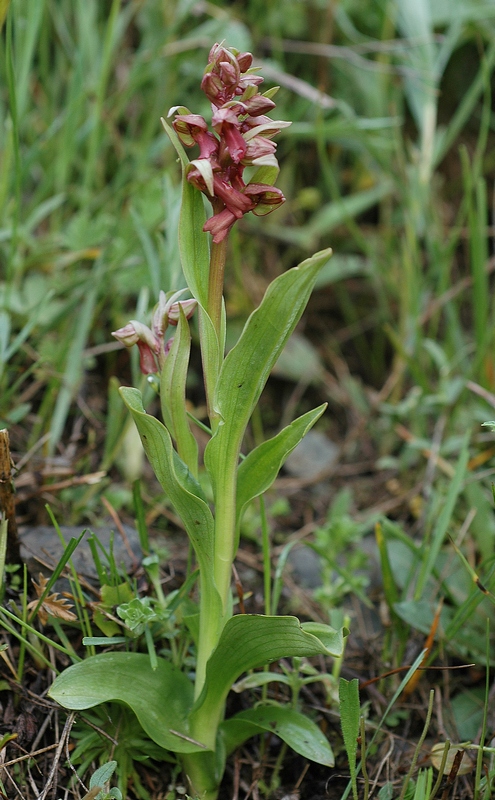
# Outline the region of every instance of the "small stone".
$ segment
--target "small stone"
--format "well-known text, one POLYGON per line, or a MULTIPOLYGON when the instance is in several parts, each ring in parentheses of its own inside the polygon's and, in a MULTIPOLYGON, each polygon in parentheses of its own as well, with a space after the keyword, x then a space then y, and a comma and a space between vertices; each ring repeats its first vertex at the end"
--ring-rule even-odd
MULTIPOLYGON (((36 577, 40 571, 47 576, 51 575, 61 558, 65 548, 52 526, 37 526, 26 529, 19 534, 21 559, 27 564, 29 572, 36 577)), ((102 545, 106 552, 110 552, 110 540, 113 532, 113 556, 117 567, 129 573, 141 562, 141 551, 138 533, 132 526, 123 525, 126 536, 127 545, 118 531, 108 526, 96 529, 94 535, 102 545)), ((72 562, 77 573, 93 584, 99 585, 98 575, 88 542, 92 531, 88 530, 71 557, 72 562)), ((80 527, 61 527, 60 530, 67 545, 72 538, 78 538, 84 529, 80 527)), ((108 563, 101 549, 97 545, 102 565, 107 568, 108 563)))
POLYGON ((340 449, 322 433, 318 431, 309 431, 286 460, 284 467, 291 476, 307 479, 311 479, 323 470, 331 467, 335 464, 340 449))

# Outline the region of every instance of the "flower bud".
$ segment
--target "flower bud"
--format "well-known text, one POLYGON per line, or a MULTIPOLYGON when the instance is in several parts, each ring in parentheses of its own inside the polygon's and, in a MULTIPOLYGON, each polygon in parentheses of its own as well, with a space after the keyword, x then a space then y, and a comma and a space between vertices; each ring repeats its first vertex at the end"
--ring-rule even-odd
POLYGON ((246 112, 251 116, 263 115, 272 110, 276 107, 276 104, 270 99, 258 93, 243 102, 246 112))
POLYGON ((241 73, 245 73, 251 66, 253 61, 253 57, 251 53, 246 52, 244 53, 238 53, 236 57, 241 73))
POLYGON ((154 352, 158 352, 159 348, 159 344, 158 340, 148 326, 136 320, 131 320, 126 326, 112 333, 113 336, 127 347, 131 347, 135 344, 142 342, 147 344, 154 352))
POLYGON ((133 324, 129 322, 128 324, 114 332, 110 333, 114 337, 126 347, 131 347, 139 341, 139 336, 133 324))
POLYGON ((194 299, 187 299, 189 300, 180 301, 172 304, 168 311, 168 320, 170 325, 177 326, 180 316, 180 307, 188 320, 193 316, 197 306, 197 301, 194 299))

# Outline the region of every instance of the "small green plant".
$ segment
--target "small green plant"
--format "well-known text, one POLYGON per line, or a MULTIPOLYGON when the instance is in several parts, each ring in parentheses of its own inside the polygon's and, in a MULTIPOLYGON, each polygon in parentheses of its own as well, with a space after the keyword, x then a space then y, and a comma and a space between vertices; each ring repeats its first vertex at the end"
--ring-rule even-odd
POLYGON ((351 500, 351 493, 345 489, 337 495, 328 512, 326 522, 315 530, 312 541, 307 544, 320 557, 321 569, 321 585, 314 590, 315 599, 325 608, 331 609, 339 607, 345 595, 352 593, 360 597, 364 602, 368 603, 365 592, 370 580, 365 570, 368 564, 368 556, 359 545, 368 525, 355 522, 351 517, 349 511, 351 500))
POLYGON ((114 787, 107 792, 104 787, 108 782, 113 774, 117 765, 117 761, 110 761, 95 771, 90 780, 89 791, 84 800, 116 800, 122 800, 122 793, 118 788, 114 787))
MULTIPOLYGON (((317 726, 294 708, 264 704, 224 720, 226 699, 233 683, 243 673, 283 657, 341 656, 346 630, 310 622, 302 624, 293 616, 234 615, 231 587, 233 562, 238 548, 240 524, 245 508, 272 485, 284 460, 324 412, 325 404, 303 415, 242 458, 241 453, 245 432, 270 372, 303 313, 320 270, 332 255, 327 248, 272 281, 259 307, 250 316, 235 347, 225 356, 225 313, 223 291, 227 237, 234 223, 249 211, 262 217, 285 201, 281 191, 273 185, 279 170, 272 138, 289 123, 271 120, 266 114, 274 108, 273 89, 261 95, 258 90, 261 80, 249 54, 214 44, 201 86, 213 108, 212 132, 203 118, 184 107, 172 108, 173 123, 163 122, 180 158, 183 174, 179 245, 183 271, 191 298, 179 300, 186 289, 161 295, 149 328, 135 319, 113 334, 127 346, 138 345, 141 369, 159 388, 163 424, 145 411, 140 391, 128 387, 120 392, 134 420, 154 471, 182 520, 194 550, 198 571, 198 604, 185 620, 197 651, 194 679, 172 660, 156 656, 151 636, 147 636, 149 655, 136 652, 106 652, 73 665, 56 679, 49 694, 67 708, 83 710, 113 700, 129 705, 151 740, 180 759, 193 795, 208 800, 216 799, 227 755, 248 738, 260 732, 272 731, 303 755, 322 764, 333 765, 332 750, 317 726), (185 400, 191 338, 188 321, 197 310, 210 438, 203 457, 214 501, 211 507, 199 483, 198 450, 185 400), (199 157, 189 161, 182 146, 199 146, 199 157), (206 222, 202 193, 210 200, 214 213, 206 222)), ((118 608, 128 628, 147 634, 159 615, 151 602, 136 598, 118 608)))

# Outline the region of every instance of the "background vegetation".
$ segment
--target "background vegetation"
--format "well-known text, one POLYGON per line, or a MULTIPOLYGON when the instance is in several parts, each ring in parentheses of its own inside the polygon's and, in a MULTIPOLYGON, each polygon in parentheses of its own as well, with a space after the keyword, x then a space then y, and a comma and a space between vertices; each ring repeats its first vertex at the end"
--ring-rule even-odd
MULTIPOLYGON (((289 533, 309 524, 309 541, 321 562, 320 612, 324 617, 349 592, 362 595, 371 575, 361 556, 362 538, 380 521, 377 557, 389 627, 380 654, 381 664, 401 664, 414 628, 426 635, 431 629, 440 595, 445 598, 439 634, 443 647, 460 659, 486 660, 485 620, 494 614, 445 540, 449 533, 490 588, 495 530, 490 483, 495 467, 494 435, 480 425, 495 415, 494 307, 492 301, 494 258, 494 126, 495 4, 490 0, 256 0, 243 2, 180 0, 11 0, 0 42, 0 425, 9 429, 16 460, 25 465, 18 477, 19 521, 44 522, 46 499, 65 521, 96 525, 104 513, 100 497, 132 515, 130 482, 144 472, 141 455, 115 389, 120 382, 142 384, 136 360, 110 341, 110 333, 132 318, 145 320, 160 291, 182 284, 176 239, 180 170, 159 120, 175 104, 209 115, 199 85, 208 50, 215 40, 255 53, 268 85, 279 85, 277 117, 294 123, 279 135, 280 186, 289 200, 268 219, 245 219, 231 237, 227 301, 232 317, 231 340, 273 277, 321 247, 332 245, 335 255, 321 279, 291 352, 281 363, 251 429, 254 442, 317 402, 330 401, 321 429, 339 447, 339 461, 324 496, 304 495, 281 513, 277 543, 281 551, 289 533)), ((146 479, 143 484, 148 522, 153 523, 160 508, 170 517, 166 499, 146 479)), ((199 379, 190 388, 191 402, 200 415, 202 402, 199 379)), ((458 732, 460 739, 476 736, 476 726, 458 732)), ((479 697, 468 713, 482 712, 479 697)), ((278 494, 291 487, 281 480, 278 494)))

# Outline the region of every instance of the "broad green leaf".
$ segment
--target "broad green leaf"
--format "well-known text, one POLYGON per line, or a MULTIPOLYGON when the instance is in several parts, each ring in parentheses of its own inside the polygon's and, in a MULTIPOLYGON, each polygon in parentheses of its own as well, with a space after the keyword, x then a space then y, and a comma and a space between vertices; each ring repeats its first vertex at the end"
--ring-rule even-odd
POLYGON ((293 709, 286 706, 266 706, 244 711, 225 721, 220 728, 221 733, 224 737, 227 754, 231 753, 247 739, 254 735, 266 731, 273 733, 285 742, 297 753, 317 763, 330 767, 334 767, 334 757, 328 741, 319 728, 312 720, 293 709))
POLYGON ((318 253, 295 268, 279 276, 269 287, 259 307, 251 314, 237 343, 224 360, 218 380, 215 407, 221 419, 216 432, 208 444, 205 454, 205 463, 213 481, 215 489, 221 491, 223 480, 228 478, 236 465, 242 439, 248 422, 272 368, 300 318, 308 301, 318 273, 331 256, 331 249, 318 253))
POLYGON ((342 731, 348 760, 353 792, 354 800, 358 799, 357 784, 357 753, 360 722, 359 683, 357 679, 349 681, 341 678, 339 682, 339 705, 342 731))
POLYGON ((156 671, 151 669, 149 656, 145 654, 116 652, 96 655, 70 667, 54 680, 49 695, 63 707, 75 710, 88 709, 105 702, 115 701, 125 703, 132 709, 145 732, 160 746, 173 752, 188 753, 200 751, 204 748, 190 741, 188 718, 193 701, 193 686, 185 675, 168 661, 158 658, 156 671))
POLYGON ((281 467, 288 456, 323 413, 327 405, 326 403, 295 420, 274 437, 264 442, 253 450, 240 465, 238 470, 237 491, 237 524, 239 524, 244 510, 249 502, 266 491, 272 484, 276 478, 281 467))
POLYGON ((178 453, 193 475, 197 475, 198 448, 196 440, 191 432, 186 411, 186 382, 188 369, 191 337, 187 320, 180 306, 180 313, 175 335, 169 352, 164 362, 160 379, 160 395, 163 418, 177 444, 178 453))
POLYGON ((276 660, 283 657, 309 657, 322 654, 336 656, 341 655, 343 647, 330 651, 319 638, 303 630, 297 618, 291 616, 275 617, 252 615, 237 615, 228 620, 222 632, 219 643, 207 664, 205 686, 195 705, 193 716, 198 724, 194 729, 204 742, 213 748, 214 731, 219 722, 225 700, 232 685, 243 672, 276 660))
POLYGON ((140 391, 125 386, 121 391, 121 395, 133 418, 142 440, 144 448, 157 477, 181 518, 193 545, 201 572, 201 590, 212 615, 220 615, 220 599, 214 585, 213 573, 214 539, 214 524, 211 512, 199 484, 193 477, 187 467, 174 450, 170 435, 165 427, 154 417, 144 412, 140 391))
POLYGON ((343 628, 336 630, 329 625, 317 622, 302 622, 301 626, 304 632, 308 633, 318 638, 328 651, 335 656, 342 655, 344 647, 344 639, 348 636, 349 632, 347 628, 343 628))

